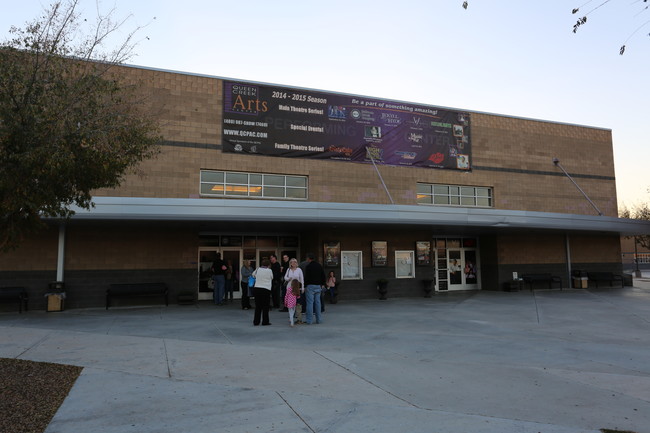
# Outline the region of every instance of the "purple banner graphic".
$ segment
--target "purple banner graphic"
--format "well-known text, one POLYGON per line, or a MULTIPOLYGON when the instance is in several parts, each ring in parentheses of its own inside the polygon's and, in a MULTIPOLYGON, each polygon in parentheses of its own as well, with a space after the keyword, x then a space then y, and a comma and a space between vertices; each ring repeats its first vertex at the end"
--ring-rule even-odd
POLYGON ((237 82, 224 81, 223 151, 270 156, 292 157, 367 162, 399 166, 409 166, 471 170, 470 117, 469 113, 428 106, 369 98, 237 82))

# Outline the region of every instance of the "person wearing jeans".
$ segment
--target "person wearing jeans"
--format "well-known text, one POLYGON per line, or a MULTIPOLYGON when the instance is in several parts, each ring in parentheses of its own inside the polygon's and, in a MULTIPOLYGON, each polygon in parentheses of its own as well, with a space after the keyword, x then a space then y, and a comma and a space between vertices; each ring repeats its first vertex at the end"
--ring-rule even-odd
POLYGON ((316 324, 322 323, 321 312, 321 295, 322 287, 319 285, 307 285, 305 290, 306 294, 306 302, 307 306, 306 317, 306 324, 313 324, 314 312, 316 317, 316 324))
POLYGON ((322 289, 325 284, 325 274, 322 266, 316 261, 313 253, 307 253, 307 259, 308 263, 305 269, 304 279, 306 299, 306 324, 313 324, 314 314, 316 315, 316 324, 322 323, 321 306, 321 293, 322 289))

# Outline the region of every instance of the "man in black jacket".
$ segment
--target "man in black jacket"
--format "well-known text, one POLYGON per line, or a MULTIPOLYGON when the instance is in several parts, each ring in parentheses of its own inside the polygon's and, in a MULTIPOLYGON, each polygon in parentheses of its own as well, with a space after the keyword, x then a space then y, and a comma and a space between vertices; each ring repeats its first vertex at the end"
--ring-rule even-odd
POLYGON ((321 291, 325 285, 326 279, 323 267, 316 261, 313 253, 307 253, 307 259, 308 263, 305 269, 304 281, 306 298, 306 324, 312 324, 314 313, 316 316, 316 324, 322 323, 321 310, 321 291))
POLYGON ((280 308, 280 293, 283 276, 281 270, 281 266, 277 259, 277 257, 275 254, 271 254, 269 257, 271 265, 270 268, 273 272, 273 278, 271 295, 272 299, 273 308, 280 308))

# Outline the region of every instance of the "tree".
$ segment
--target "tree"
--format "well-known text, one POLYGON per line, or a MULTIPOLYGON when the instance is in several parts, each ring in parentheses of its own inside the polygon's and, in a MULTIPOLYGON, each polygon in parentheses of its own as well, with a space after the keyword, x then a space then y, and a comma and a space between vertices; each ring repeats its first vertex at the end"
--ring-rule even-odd
MULTIPOLYGON (((650 206, 647 204, 638 205, 631 210, 625 207, 620 210, 619 215, 622 218, 629 218, 643 220, 650 220, 650 206)), ((650 235, 639 235, 634 237, 636 243, 646 249, 650 249, 650 235)))
POLYGON ((25 236, 43 227, 42 217, 67 218, 73 214, 72 204, 87 209, 91 207, 93 189, 118 186, 126 172, 157 152, 160 139, 156 121, 145 113, 145 100, 138 93, 139 86, 122 82, 114 69, 133 55, 135 29, 118 48, 108 53, 102 52, 102 45, 125 23, 112 21, 112 11, 107 15, 98 14, 97 21, 87 30, 82 29, 89 21, 82 20, 77 10, 78 0, 55 1, 42 17, 22 29, 11 27, 11 39, 0 44, 0 252, 16 248, 25 236))
MULTIPOLYGON (((577 21, 573 28, 573 33, 577 33, 577 30, 582 26, 587 23, 587 16, 589 15, 611 1, 612 0, 603 0, 598 5, 591 8, 581 17, 577 21)), ((634 30, 628 37, 620 48, 618 54, 623 55, 626 49, 626 45, 628 42, 637 32, 650 23, 650 19, 634 30)), ((591 3, 594 0, 587 0, 584 4, 579 7, 572 9, 572 14, 577 14, 584 7, 591 3)), ((633 0, 631 4, 642 3, 648 3, 650 0, 633 0)), ((636 14, 638 15, 648 9, 650 6, 647 5, 642 7, 642 9, 636 14)), ((463 1, 462 6, 464 9, 468 9, 468 1, 463 1)))

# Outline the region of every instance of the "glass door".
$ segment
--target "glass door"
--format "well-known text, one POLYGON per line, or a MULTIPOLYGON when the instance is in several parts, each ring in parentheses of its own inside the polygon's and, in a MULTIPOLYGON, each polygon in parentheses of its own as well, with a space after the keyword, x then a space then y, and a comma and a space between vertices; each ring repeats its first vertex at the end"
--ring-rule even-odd
POLYGON ((465 285, 471 286, 468 289, 476 288, 478 283, 477 269, 477 254, 476 250, 472 249, 464 249, 464 254, 463 277, 465 285))
POLYGON ((211 269, 213 261, 216 259, 217 252, 220 252, 218 248, 212 247, 199 247, 198 270, 198 300, 213 300, 213 282, 211 269))
POLYGON ((230 301, 232 299, 241 299, 240 272, 242 264, 242 250, 239 248, 222 248, 222 257, 228 268, 226 272, 226 283, 224 300, 230 301))
POLYGON ((233 299, 241 299, 241 290, 239 282, 239 275, 242 264, 242 252, 241 248, 199 247, 198 272, 198 300, 214 300, 214 289, 211 268, 217 253, 221 253, 221 259, 231 266, 230 279, 226 274, 226 299, 230 299, 229 285, 232 284, 233 299))
POLYGON ((447 268, 449 275, 449 289, 452 290, 456 289, 460 289, 463 284, 463 275, 462 271, 463 267, 461 249, 450 249, 447 251, 448 255, 448 261, 447 268))
POLYGON ((435 240, 435 248, 437 272, 438 279, 436 289, 437 291, 458 290, 471 290, 480 289, 479 276, 480 268, 479 257, 476 238, 439 238, 435 240))

